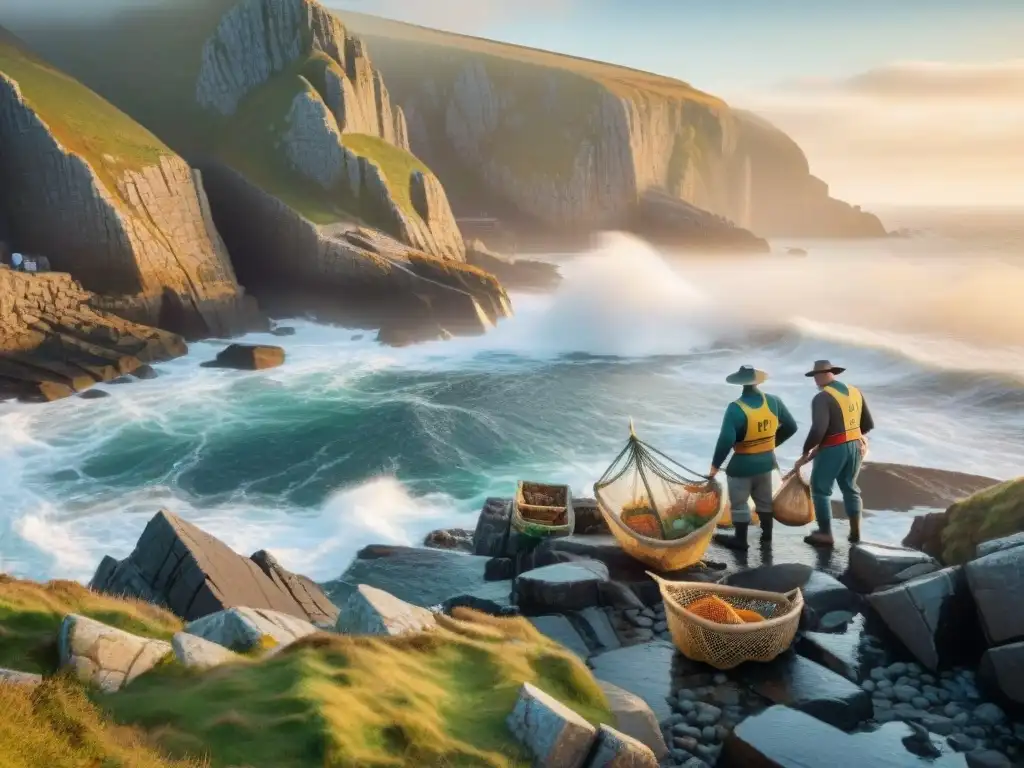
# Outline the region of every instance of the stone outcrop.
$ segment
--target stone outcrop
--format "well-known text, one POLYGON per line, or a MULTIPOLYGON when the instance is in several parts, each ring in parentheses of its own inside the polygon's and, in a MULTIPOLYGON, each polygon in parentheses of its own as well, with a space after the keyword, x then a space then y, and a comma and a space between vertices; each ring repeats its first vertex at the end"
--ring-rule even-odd
POLYGON ((546 262, 526 259, 509 259, 488 249, 482 240, 476 239, 466 243, 466 262, 493 275, 509 290, 538 291, 553 291, 560 283, 562 278, 557 266, 546 262))
POLYGON ((169 512, 161 511, 150 520, 130 556, 121 561, 106 556, 98 567, 90 585, 93 589, 110 594, 136 597, 163 605, 186 621, 236 607, 257 610, 267 609, 322 625, 333 625, 338 611, 312 581, 284 571, 275 563, 271 576, 264 570, 265 558, 260 562, 237 554, 219 540, 169 512))
POLYGON ((201 669, 207 669, 229 663, 240 661, 242 657, 225 647, 195 635, 184 632, 178 632, 172 638, 171 645, 177 661, 185 667, 201 669))
POLYGON ((72 669, 78 678, 107 692, 116 691, 153 667, 172 652, 171 645, 165 641, 140 637, 85 617, 72 614, 65 617, 61 626, 58 642, 60 667, 72 669))
POLYGON ((434 614, 427 609, 407 603, 380 589, 362 584, 357 587, 341 610, 336 628, 338 632, 345 634, 365 634, 394 636, 433 629, 436 625, 434 614))
POLYGON ((207 615, 191 622, 185 627, 186 633, 237 652, 247 652, 261 649, 265 650, 278 649, 316 632, 317 628, 308 621, 273 610, 237 607, 207 615))
POLYGON ((356 14, 343 14, 348 24, 370 43, 376 63, 406 114, 412 148, 443 180, 469 175, 480 189, 530 217, 553 226, 594 230, 620 226, 635 208, 640 194, 657 189, 763 235, 881 236, 886 233, 877 218, 830 197, 826 185, 810 174, 806 157, 789 138, 769 124, 678 81, 625 68, 481 40, 466 41, 454 35, 356 14))
MULTIPOLYGON (((291 291, 301 295, 304 311, 321 310, 328 320, 341 306, 372 326, 422 330, 433 335, 481 332, 512 312, 506 293, 495 277, 453 259, 441 260, 415 250, 381 233, 352 225, 319 227, 277 199, 249 183, 241 175, 223 165, 211 165, 206 171, 213 208, 230 249, 238 255, 236 267, 247 285, 281 294, 291 291), (323 306, 316 305, 316 296, 324 299, 323 306)), ((398 340, 384 333, 384 340, 398 340)))
POLYGON ((200 106, 225 116, 233 114, 244 97, 301 59, 315 54, 323 63, 325 97, 333 117, 342 132, 377 136, 397 147, 408 149, 406 120, 401 108, 393 105, 381 74, 373 67, 362 40, 347 33, 339 19, 314 0, 241 0, 224 14, 202 49, 202 63, 196 83, 195 97, 200 106))
POLYGON ((97 382, 108 381, 140 369, 142 365, 174 358, 185 354, 188 349, 180 336, 128 321, 100 309, 101 300, 65 273, 28 274, 0 267, 0 398, 10 396, 30 400, 55 400, 88 388, 97 382))
POLYGON ((629 224, 630 229, 650 242, 672 249, 699 250, 703 252, 757 253, 767 253, 771 250, 768 243, 748 230, 737 226, 723 216, 716 215, 662 191, 649 190, 641 194, 638 206, 629 224))
MULTIPOLYGON (((145 131, 81 86, 82 102, 68 105, 69 115, 46 115, 36 107, 31 88, 25 93, 13 77, 0 72, 0 187, 14 245, 21 250, 46 256, 56 270, 68 272, 90 290, 108 297, 107 308, 129 319, 195 337, 237 333, 258 322, 254 307, 238 285, 226 250, 211 220, 200 175, 150 135, 146 158, 127 160, 108 154, 89 156, 72 150, 63 142, 79 138, 58 133, 47 121, 80 120, 86 124, 110 117, 92 112, 105 109, 142 135, 145 131)), ((140 147, 126 147, 126 153, 141 152, 140 147)), ((110 132, 120 131, 119 125, 108 125, 110 132)), ((34 83, 33 88, 47 88, 45 84, 34 83)), ((63 77, 51 71, 45 77, 63 77)))

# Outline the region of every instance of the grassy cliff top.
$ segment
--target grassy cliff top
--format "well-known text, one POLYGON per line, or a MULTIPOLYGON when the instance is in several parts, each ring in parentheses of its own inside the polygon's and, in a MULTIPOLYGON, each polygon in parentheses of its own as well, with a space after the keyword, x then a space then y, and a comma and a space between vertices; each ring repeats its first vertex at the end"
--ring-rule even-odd
POLYGON ((973 558, 977 544, 1024 531, 1024 476, 978 492, 952 505, 946 512, 947 524, 942 534, 943 550, 943 562, 949 565, 961 564, 973 558))
POLYGON ((383 171, 392 199, 407 216, 419 216, 412 203, 411 196, 411 176, 414 171, 431 173, 425 164, 412 154, 377 137, 364 134, 342 134, 342 144, 352 152, 373 161, 383 171))
MULTIPOLYGON (((699 102, 711 106, 726 107, 721 100, 677 79, 619 65, 465 35, 442 31, 354 12, 344 11, 335 14, 356 33, 362 35, 492 56, 533 65, 568 71, 600 83, 618 96, 633 97, 642 94, 699 102)), ((370 57, 375 56, 371 40, 370 57)))
POLYGON ((68 581, 53 581, 43 584, 18 580, 0 573, 0 667, 29 672, 48 674, 54 672, 58 663, 56 641, 60 625, 65 615, 76 613, 141 636, 168 639, 183 627, 181 621, 171 613, 145 602, 115 598, 93 592, 77 583, 68 581))
POLYGON ((114 175, 121 169, 135 169, 155 164, 161 156, 171 154, 170 150, 155 136, 122 111, 82 84, 32 54, 5 30, 0 29, 0 71, 17 83, 26 102, 48 126, 58 141, 68 150, 82 157, 99 173, 114 175))

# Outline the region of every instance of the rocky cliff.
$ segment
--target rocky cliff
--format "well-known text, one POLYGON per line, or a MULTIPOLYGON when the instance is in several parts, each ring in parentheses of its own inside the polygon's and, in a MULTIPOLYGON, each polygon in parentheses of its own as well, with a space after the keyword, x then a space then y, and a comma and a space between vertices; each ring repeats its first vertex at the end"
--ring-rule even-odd
POLYGON ((829 197, 826 185, 811 176, 803 152, 777 129, 679 81, 620 67, 347 13, 342 16, 372 46, 377 64, 406 115, 412 149, 437 172, 450 191, 471 179, 475 187, 465 194, 470 201, 484 193, 551 226, 588 229, 619 226, 631 216, 641 194, 655 189, 763 234, 869 236, 885 234, 878 219, 829 197))
POLYGON ((133 320, 159 326, 191 336, 231 334, 249 327, 255 320, 255 310, 236 281, 227 252, 211 220, 200 177, 150 133, 91 91, 28 53, 8 36, 0 39, 0 184, 12 248, 47 256, 54 269, 69 272, 87 288, 105 296, 107 307, 133 320))

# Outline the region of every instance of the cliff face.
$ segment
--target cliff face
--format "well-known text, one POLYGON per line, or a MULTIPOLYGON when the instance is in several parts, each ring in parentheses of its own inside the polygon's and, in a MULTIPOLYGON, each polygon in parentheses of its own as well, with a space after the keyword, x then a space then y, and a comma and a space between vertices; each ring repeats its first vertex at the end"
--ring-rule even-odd
POLYGON ((238 286, 225 248, 209 215, 201 181, 184 162, 146 131, 83 86, 20 50, 10 40, 0 40, 0 180, 11 240, 18 249, 47 256, 54 269, 69 272, 87 288, 107 297, 107 306, 128 318, 191 335, 225 335, 247 328, 254 320, 254 308, 238 286))
POLYGON ((479 188, 536 219, 554 226, 586 229, 621 226, 645 191, 658 190, 762 233, 864 235, 885 234, 876 218, 828 197, 827 189, 809 173, 807 162, 799 148, 779 159, 773 150, 786 136, 770 125, 737 112, 718 99, 672 79, 595 62, 414 27, 356 14, 342 15, 370 44, 377 64, 406 115, 412 149, 427 161, 447 186, 456 186, 460 177, 473 179, 479 188))

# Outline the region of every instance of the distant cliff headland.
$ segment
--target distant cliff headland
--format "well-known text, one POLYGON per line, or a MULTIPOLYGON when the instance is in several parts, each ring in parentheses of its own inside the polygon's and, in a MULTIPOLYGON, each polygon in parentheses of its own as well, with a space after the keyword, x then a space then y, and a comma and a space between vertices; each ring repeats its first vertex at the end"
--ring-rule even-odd
POLYGON ((36 397, 47 380, 69 391, 185 350, 185 341, 268 327, 264 312, 323 310, 346 323, 381 329, 381 339, 392 343, 484 330, 512 311, 505 288, 548 288, 559 279, 553 266, 507 260, 471 238, 471 219, 495 221, 525 246, 610 228, 627 229, 670 247, 755 252, 768 250, 762 236, 879 236, 885 232, 877 218, 830 197, 795 144, 771 125, 678 81, 614 66, 348 14, 336 15, 311 0, 186 0, 69 24, 12 19, 15 34, 0 35, 0 258, 14 252, 43 256, 63 276, 44 284, 37 277, 9 273, 0 296, 0 390, 36 397), (139 338, 163 339, 142 350, 139 338))

